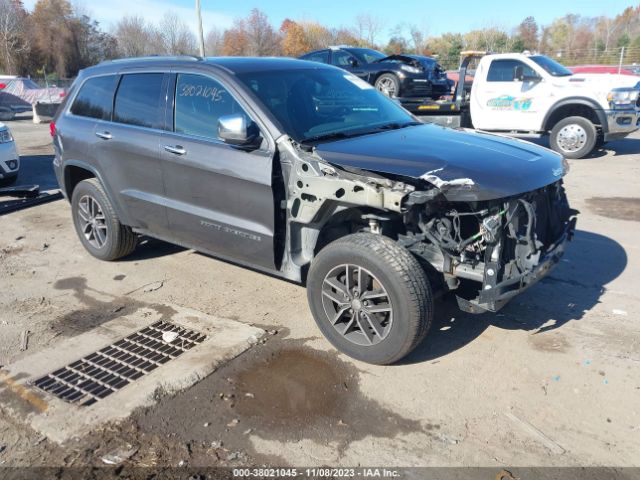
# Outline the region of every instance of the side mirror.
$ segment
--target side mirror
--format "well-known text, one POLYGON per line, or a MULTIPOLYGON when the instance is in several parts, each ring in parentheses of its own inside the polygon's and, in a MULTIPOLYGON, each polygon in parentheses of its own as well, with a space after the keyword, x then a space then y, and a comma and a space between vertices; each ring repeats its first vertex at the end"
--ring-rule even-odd
POLYGON ((348 62, 351 67, 355 67, 358 66, 358 62, 355 58, 351 57, 350 57, 348 61, 348 62))
POLYGON ((244 146, 253 144, 259 136, 257 126, 252 122, 247 120, 246 116, 242 114, 233 114, 224 116, 218 119, 218 138, 229 145, 244 146))

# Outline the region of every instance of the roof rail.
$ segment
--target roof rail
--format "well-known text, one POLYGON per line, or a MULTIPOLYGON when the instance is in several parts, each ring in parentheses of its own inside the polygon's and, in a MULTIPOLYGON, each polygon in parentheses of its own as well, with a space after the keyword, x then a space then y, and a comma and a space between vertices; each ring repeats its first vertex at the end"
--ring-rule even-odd
POLYGON ((143 60, 153 60, 157 61, 170 60, 187 60, 200 61, 204 60, 203 57, 198 56, 194 55, 148 55, 150 56, 133 57, 121 58, 104 61, 100 63, 122 63, 138 61, 143 60))

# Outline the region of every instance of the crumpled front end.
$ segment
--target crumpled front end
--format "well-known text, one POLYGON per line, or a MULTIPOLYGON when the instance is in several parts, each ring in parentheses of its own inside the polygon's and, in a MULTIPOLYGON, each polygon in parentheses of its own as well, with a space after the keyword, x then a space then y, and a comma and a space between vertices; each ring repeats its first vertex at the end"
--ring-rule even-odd
POLYGON ((499 310, 510 299, 548 274, 559 261, 575 229, 577 210, 570 209, 561 180, 534 191, 503 199, 480 202, 446 202, 417 193, 408 196, 409 213, 407 235, 399 235, 399 242, 424 259, 443 275, 447 290, 455 290, 460 308, 471 313, 499 310))

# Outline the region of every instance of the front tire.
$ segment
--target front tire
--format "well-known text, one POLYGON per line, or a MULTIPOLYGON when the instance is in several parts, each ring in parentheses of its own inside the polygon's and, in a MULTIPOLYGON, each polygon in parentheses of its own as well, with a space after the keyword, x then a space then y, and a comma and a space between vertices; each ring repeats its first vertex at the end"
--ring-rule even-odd
POLYGON ((596 127, 592 122, 583 117, 574 116, 563 119, 556 124, 551 131, 550 136, 550 145, 553 150, 561 154, 566 158, 573 159, 578 159, 583 158, 591 153, 595 147, 598 135, 596 127))
POLYGON ((376 79, 375 84, 375 88, 387 96, 391 98, 395 98, 400 96, 400 84, 399 80, 395 74, 386 73, 381 75, 376 79))
POLYGON ((368 363, 384 365, 396 362, 411 352, 424 338, 430 326, 433 316, 433 295, 425 272, 410 252, 389 238, 369 233, 358 233, 338 239, 321 250, 312 263, 307 280, 307 292, 309 304, 316 323, 323 334, 338 350, 354 358, 368 363))
POLYGON ((92 178, 79 182, 73 191, 71 205, 74 224, 76 231, 81 242, 87 251, 96 258, 107 261, 111 261, 128 255, 134 251, 137 243, 137 237, 129 227, 121 224, 110 201, 98 179, 92 178))

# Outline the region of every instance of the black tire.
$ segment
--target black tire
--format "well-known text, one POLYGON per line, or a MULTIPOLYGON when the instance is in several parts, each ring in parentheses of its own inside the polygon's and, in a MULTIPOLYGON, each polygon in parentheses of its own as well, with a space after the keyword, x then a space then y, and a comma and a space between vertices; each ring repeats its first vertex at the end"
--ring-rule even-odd
POLYGON ((71 204, 73 221, 76 231, 81 242, 87 251, 96 258, 107 261, 112 261, 131 254, 135 249, 138 239, 136 234, 127 226, 121 224, 110 201, 98 179, 92 178, 78 183, 73 191, 71 204), (95 201, 103 218, 100 222, 103 228, 105 242, 100 246, 92 242, 83 231, 83 212, 80 205, 81 201, 85 205, 87 201, 95 201))
POLYGON ((399 80, 396 75, 389 73, 384 73, 377 78, 374 85, 377 90, 392 98, 395 98, 401 96, 400 88, 400 84, 399 80), (393 91, 391 94, 390 91, 385 85, 389 85, 392 89, 393 87, 393 91))
POLYGON ((566 158, 573 159, 578 159, 583 158, 590 154, 595 148, 598 135, 596 127, 591 121, 583 117, 575 116, 560 120, 552 129, 550 135, 550 145, 553 150, 561 154, 566 158), (572 145, 573 139, 566 141, 562 138, 565 132, 575 136, 575 145, 572 145))
POLYGON ((0 188, 4 187, 8 187, 14 185, 17 181, 18 176, 14 176, 8 178, 0 179, 0 188))
MULTIPOLYGON (((426 336, 433 317, 433 296, 426 273, 412 254, 389 238, 369 233, 357 233, 340 238, 323 248, 312 262, 307 279, 307 295, 311 311, 321 332, 338 350, 354 358, 368 363, 384 365, 396 362, 411 352, 426 336), (383 291, 392 310, 375 318, 384 320, 375 324, 384 330, 384 335, 376 335, 372 324, 367 328, 374 343, 354 344, 354 338, 365 339, 357 317, 366 325, 361 308, 365 310, 365 295, 360 296, 360 307, 354 306, 353 300, 346 300, 347 296, 341 296, 341 302, 353 307, 344 313, 340 324, 331 322, 336 317, 331 309, 331 305, 339 312, 342 308, 322 292, 327 288, 326 278, 335 284, 336 279, 328 276, 346 265, 354 266, 350 277, 357 286, 357 267, 362 267, 364 276, 371 275, 371 290, 383 291), (351 321, 350 340, 345 334, 349 329, 351 321)), ((378 305, 369 305, 366 309, 379 311, 378 305)))

